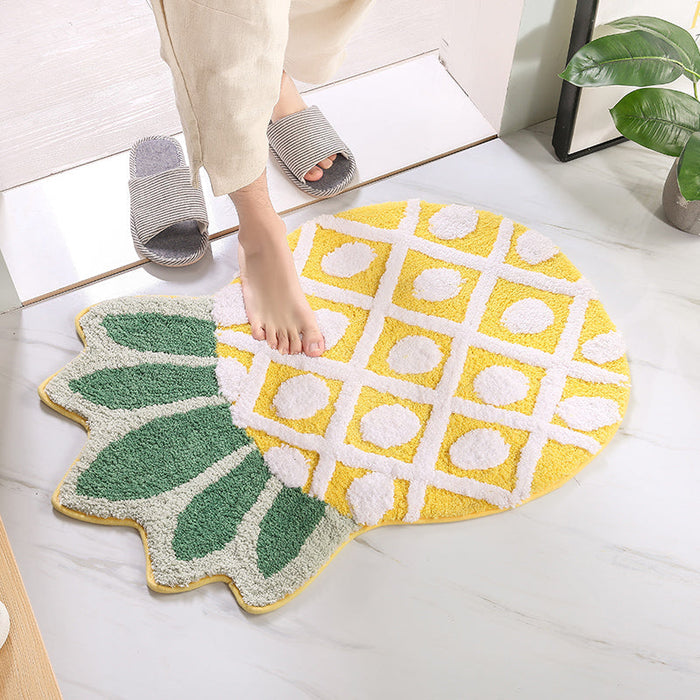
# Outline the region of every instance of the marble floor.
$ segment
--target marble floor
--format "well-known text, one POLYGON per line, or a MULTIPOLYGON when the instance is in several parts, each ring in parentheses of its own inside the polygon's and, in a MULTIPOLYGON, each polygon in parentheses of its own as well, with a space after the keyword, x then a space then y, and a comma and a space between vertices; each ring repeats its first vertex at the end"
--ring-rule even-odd
MULTIPOLYGON (((130 206, 128 185, 129 149, 121 152, 0 193, 0 250, 20 301, 26 303, 113 273, 142 264, 129 233, 130 206)), ((495 131, 440 62, 437 53, 430 53, 303 93, 306 104, 319 106, 352 150, 359 166, 350 187, 354 189, 377 179, 494 137, 495 131), (377 129, 375 121, 365 118, 369 112, 381 115, 392 130, 377 129)), ((284 213, 314 203, 314 199, 294 186, 269 154, 266 172, 271 199, 276 210, 284 213)), ((205 167, 200 172, 209 221, 209 236, 215 238, 238 227, 238 215, 228 195, 214 196, 205 167)), ((185 139, 181 132, 175 136, 187 154, 185 139)), ((0 295, 0 311, 13 307, 3 306, 0 295)))
POLYGON ((179 595, 154 594, 146 587, 143 549, 135 530, 82 523, 54 512, 49 497, 85 441, 84 429, 40 404, 35 388, 82 349, 73 327, 73 316, 92 302, 124 294, 199 294, 216 290, 235 274, 236 238, 228 235, 213 242, 213 255, 186 269, 170 270, 148 265, 0 317, 0 510, 63 694, 70 700, 214 697, 224 693, 235 698, 447 698, 688 699, 700 697, 700 508, 700 448, 696 440, 700 405, 700 240, 664 223, 659 196, 671 160, 627 143, 565 165, 553 159, 550 123, 430 162, 285 216, 290 231, 312 216, 376 202, 419 197, 427 201, 469 203, 507 215, 549 235, 592 282, 627 341, 633 382, 631 402, 620 432, 591 464, 558 490, 508 512, 461 523, 382 528, 362 535, 345 549, 308 589, 278 611, 257 617, 242 613, 225 584, 213 584, 179 595))

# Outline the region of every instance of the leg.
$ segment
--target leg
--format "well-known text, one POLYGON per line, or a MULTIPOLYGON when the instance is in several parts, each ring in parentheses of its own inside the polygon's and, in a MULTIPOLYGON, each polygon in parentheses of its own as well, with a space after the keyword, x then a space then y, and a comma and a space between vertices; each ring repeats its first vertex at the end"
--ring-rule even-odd
MULTIPOLYGON (((346 45, 351 35, 357 28, 371 6, 372 0, 290 0, 288 40, 285 55, 285 63, 279 99, 272 114, 273 121, 297 111, 301 111, 308 106, 299 94, 289 73, 299 80, 316 84, 326 82, 335 74, 346 56, 346 45)), ((337 155, 333 155, 322 161, 305 175, 305 180, 316 181, 323 176, 322 168, 330 167, 337 155)))
POLYGON ((230 194, 239 214, 239 259, 244 300, 253 338, 263 340, 283 354, 303 352, 310 356, 320 356, 325 349, 323 337, 318 328, 315 317, 301 288, 292 257, 286 238, 286 225, 276 212, 270 201, 266 181, 266 170, 252 183, 230 194))
POLYGON ((315 84, 324 83, 335 75, 346 56, 346 46, 353 33, 357 30, 372 4, 373 0, 291 0, 289 15, 288 40, 285 53, 284 68, 293 78, 315 84))
MULTIPOLYGON (((300 331, 305 354, 316 356, 323 352, 323 339, 300 287, 286 243, 281 244, 280 228, 269 213, 274 211, 268 197, 264 173, 253 185, 230 194, 241 216, 240 244, 239 252, 245 301, 254 336, 260 339, 265 336, 270 344, 277 343, 280 352, 298 352, 300 331)), ((293 0, 289 16, 289 35, 285 59, 286 65, 293 66, 295 77, 310 82, 324 82, 336 72, 345 55, 345 44, 370 5, 372 0, 293 0)), ((283 70, 279 98, 271 116, 273 121, 306 107, 289 75, 283 70)), ((321 168, 330 167, 335 156, 330 156, 306 174, 306 179, 317 180, 322 176, 321 168)))
MULTIPOLYGON (((292 67, 295 77, 306 82, 317 83, 325 82, 335 74, 346 56, 346 45, 351 35, 357 28, 371 6, 373 0, 291 0, 289 11, 288 36, 278 100, 272 112, 271 119, 275 121, 293 112, 300 111, 308 106, 298 92, 288 70, 292 67)), ((329 168, 336 156, 332 155, 310 170, 304 177, 308 180, 319 180, 323 174, 321 168, 329 168)))
MULTIPOLYGON (((301 289, 291 254, 286 242, 286 227, 269 200, 265 167, 268 155, 266 127, 276 107, 275 118, 283 116, 290 103, 287 98, 276 108, 286 79, 282 69, 289 28, 289 0, 153 0, 153 8, 161 38, 161 56, 171 68, 176 96, 193 172, 193 184, 197 184, 199 167, 205 164, 215 195, 230 194, 239 214, 239 256, 244 299, 253 334, 281 352, 301 352, 314 356, 323 353, 324 343, 313 313, 301 289)), ((333 158, 323 160, 320 166, 328 168, 333 158)))
MULTIPOLYGON (((308 105, 304 102, 293 81, 286 71, 283 71, 279 99, 273 110, 271 117, 272 121, 274 122, 283 117, 298 111, 305 109, 308 105)), ((335 154, 320 161, 317 166, 312 167, 304 176, 306 180, 313 181, 319 180, 323 176, 322 168, 329 168, 337 156, 335 154)))
POLYGON ((193 184, 199 185, 198 171, 202 165, 206 168, 215 196, 227 194, 251 183, 263 173, 269 156, 266 128, 280 91, 280 80, 288 34, 289 0, 152 0, 152 6, 161 40, 160 55, 171 69, 177 106, 190 159, 193 184))
POLYGON ((323 338, 318 329, 315 318, 301 289, 286 240, 286 225, 275 212, 268 195, 265 169, 269 152, 266 128, 280 93, 283 59, 287 39, 289 0, 153 0, 153 9, 161 40, 161 56, 171 68, 177 106, 180 114, 195 185, 199 185, 198 168, 205 165, 215 195, 230 194, 239 214, 239 256, 245 303, 254 336, 283 352, 305 352, 311 356, 323 353, 323 338))

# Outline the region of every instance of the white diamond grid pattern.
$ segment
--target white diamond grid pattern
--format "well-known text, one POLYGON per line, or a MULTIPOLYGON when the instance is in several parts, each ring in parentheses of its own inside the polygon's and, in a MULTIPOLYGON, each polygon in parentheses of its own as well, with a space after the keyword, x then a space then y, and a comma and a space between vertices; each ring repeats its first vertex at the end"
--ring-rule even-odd
POLYGON ((602 447, 594 437, 551 423, 568 377, 619 385, 628 383, 627 376, 573 359, 589 302, 596 294, 585 278, 574 282, 515 267, 504 262, 513 237, 513 221, 503 218, 492 252, 486 257, 470 254, 414 235, 419 218, 421 199, 408 199, 405 215, 397 229, 385 229, 325 214, 304 223, 293 257, 300 276, 312 249, 314 237, 319 226, 362 239, 391 244, 391 251, 374 297, 302 277, 302 287, 307 294, 369 310, 366 326, 349 362, 295 355, 282 355, 243 331, 218 330, 219 341, 256 354, 237 400, 231 407, 232 418, 237 425, 263 431, 293 446, 320 454, 313 476, 310 494, 323 498, 338 461, 409 481, 407 523, 419 520, 428 485, 492 503, 500 508, 511 508, 529 497, 534 471, 547 440, 578 446, 594 454, 602 447), (451 413, 516 428, 530 433, 517 464, 515 489, 511 491, 464 476, 460 477, 436 469, 436 462, 451 413), (499 278, 572 297, 566 324, 553 354, 488 336, 477 332, 489 298, 499 278), (365 386, 432 407, 412 463, 365 451, 343 442, 361 390, 365 386), (325 435, 304 433, 254 412, 254 406, 272 362, 343 382, 325 435), (475 269, 481 273, 469 300, 464 321, 457 323, 393 305, 392 298, 408 250, 418 251, 436 259, 475 269), (454 396, 469 348, 473 346, 546 369, 531 415, 479 403, 454 396), (382 329, 385 316, 452 337, 451 352, 444 365, 442 377, 434 389, 379 374, 365 368, 382 329))

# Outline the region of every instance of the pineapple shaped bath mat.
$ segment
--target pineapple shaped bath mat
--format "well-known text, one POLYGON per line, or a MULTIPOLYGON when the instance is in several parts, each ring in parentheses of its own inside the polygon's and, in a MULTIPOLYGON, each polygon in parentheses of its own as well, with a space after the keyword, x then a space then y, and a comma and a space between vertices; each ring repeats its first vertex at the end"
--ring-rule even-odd
POLYGON ((217 580, 228 583, 241 606, 252 613, 271 610, 293 598, 355 535, 378 525, 462 520, 510 509, 558 487, 580 470, 611 438, 622 419, 629 393, 629 374, 622 340, 588 282, 547 237, 500 215, 458 204, 434 204, 415 199, 362 207, 309 220, 288 236, 302 282, 328 346, 323 356, 281 355, 250 335, 238 279, 212 295, 196 297, 136 296, 103 301, 82 312, 76 323, 86 349, 40 387, 46 404, 84 424, 89 430, 86 445, 54 493, 53 505, 63 513, 89 522, 135 526, 140 532, 146 554, 148 586, 160 592, 179 592, 217 580))

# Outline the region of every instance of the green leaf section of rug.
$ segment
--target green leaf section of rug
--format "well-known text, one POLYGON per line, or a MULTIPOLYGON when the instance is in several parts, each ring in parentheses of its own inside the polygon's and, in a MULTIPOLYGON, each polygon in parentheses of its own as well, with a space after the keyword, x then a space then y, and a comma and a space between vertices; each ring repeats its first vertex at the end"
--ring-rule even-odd
POLYGON ((53 504, 60 511, 85 521, 136 526, 144 539, 149 587, 162 592, 184 591, 209 582, 226 580, 243 608, 257 613, 278 608, 305 587, 344 544, 361 532, 378 525, 459 520, 502 511, 549 492, 571 478, 609 441, 622 419, 629 395, 629 375, 622 340, 587 281, 549 239, 500 215, 463 205, 430 204, 416 199, 368 206, 310 220, 290 235, 305 290, 327 343, 322 358, 281 355, 250 335, 238 279, 209 297, 128 296, 94 305, 76 319, 85 350, 39 389, 44 402, 87 425, 87 444, 54 493, 53 504))

